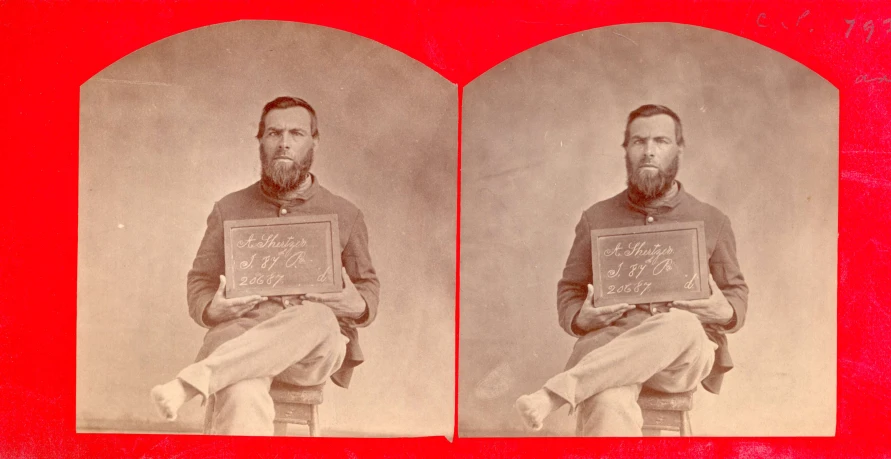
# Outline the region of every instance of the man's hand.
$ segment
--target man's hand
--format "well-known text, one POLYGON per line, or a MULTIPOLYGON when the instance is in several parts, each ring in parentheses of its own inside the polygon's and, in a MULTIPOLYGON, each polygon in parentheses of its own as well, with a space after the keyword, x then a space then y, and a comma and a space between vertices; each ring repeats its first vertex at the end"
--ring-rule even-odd
POLYGON ((618 319, 627 311, 636 307, 625 303, 603 306, 595 306, 599 299, 594 299, 594 286, 589 283, 587 287, 588 292, 580 310, 575 319, 574 323, 576 327, 586 332, 602 328, 609 325, 618 319))
POLYGON ((242 316, 260 302, 268 300, 266 297, 255 295, 229 299, 225 298, 225 293, 226 279, 224 275, 220 275, 220 284, 210 304, 205 310, 204 314, 206 321, 213 325, 242 316))
POLYGON ((316 302, 324 304, 330 308, 337 317, 348 317, 354 319, 358 319, 364 315, 366 308, 366 303, 353 284, 345 269, 342 269, 342 277, 344 284, 344 288, 341 292, 333 293, 308 293, 301 296, 303 300, 316 302))
POLYGON ((734 310, 714 281, 713 277, 709 275, 709 285, 711 290, 711 294, 709 298, 700 300, 676 301, 671 303, 671 307, 682 309, 690 312, 696 315, 702 324, 714 324, 725 325, 729 323, 733 317, 734 310))

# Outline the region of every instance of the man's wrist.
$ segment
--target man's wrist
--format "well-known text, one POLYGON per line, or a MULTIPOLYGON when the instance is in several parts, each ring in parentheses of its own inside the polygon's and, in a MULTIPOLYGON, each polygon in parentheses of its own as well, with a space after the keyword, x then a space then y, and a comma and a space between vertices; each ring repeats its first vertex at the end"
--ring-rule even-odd
POLYGON ((587 331, 577 322, 581 312, 581 309, 575 313, 570 323, 570 328, 573 333, 579 336, 584 335, 587 331))
POLYGON ((202 310, 201 317, 202 325, 208 328, 212 328, 216 324, 214 318, 213 319, 212 314, 213 296, 207 300, 207 302, 202 310))
POLYGON ((367 321, 370 313, 367 303, 366 303, 363 298, 362 303, 362 308, 357 313, 351 314, 349 318, 356 324, 361 324, 367 321))
POLYGON ((736 321, 736 312, 734 308, 728 303, 728 307, 730 308, 731 312, 730 317, 725 321, 721 323, 719 323, 720 326, 728 329, 733 327, 735 325, 736 321))
POLYGON ((204 310, 202 314, 202 321, 208 328, 212 327, 217 324, 216 323, 216 319, 215 321, 211 316, 209 312, 210 310, 210 305, 208 305, 204 310))

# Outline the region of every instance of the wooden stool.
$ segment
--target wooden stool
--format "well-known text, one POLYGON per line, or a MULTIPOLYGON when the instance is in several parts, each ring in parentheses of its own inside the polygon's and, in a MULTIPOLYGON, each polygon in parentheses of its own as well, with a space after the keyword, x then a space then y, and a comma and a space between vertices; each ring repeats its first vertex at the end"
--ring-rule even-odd
MULTIPOLYGON (((288 424, 308 425, 310 437, 321 437, 321 429, 319 423, 318 407, 323 401, 323 390, 324 384, 313 386, 299 386, 273 381, 270 390, 270 394, 273 400, 275 409, 274 430, 274 436, 286 436, 288 424)), ((211 429, 213 409, 213 397, 210 397, 205 414, 204 433, 209 434, 211 429)))
POLYGON ((319 418, 318 407, 323 401, 323 384, 315 386, 297 386, 273 381, 270 392, 275 405, 274 436, 286 436, 288 424, 308 425, 310 437, 321 437, 321 429, 319 425, 319 418))
POLYGON ((692 408, 692 395, 696 390, 682 393, 665 393, 645 388, 641 391, 638 402, 642 410, 644 424, 642 430, 644 436, 660 436, 660 431, 664 430, 677 431, 682 436, 688 436, 692 435, 689 413, 692 408))

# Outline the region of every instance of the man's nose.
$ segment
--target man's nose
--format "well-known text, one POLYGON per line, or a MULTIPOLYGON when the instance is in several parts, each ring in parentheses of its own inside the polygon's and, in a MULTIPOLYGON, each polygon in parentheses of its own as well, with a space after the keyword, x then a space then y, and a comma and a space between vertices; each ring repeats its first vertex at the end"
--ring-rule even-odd
POLYGON ((283 149, 289 150, 293 141, 292 136, 288 133, 283 133, 281 139, 281 144, 280 144, 283 149))
POLYGON ((645 155, 651 157, 655 155, 656 149, 655 143, 651 140, 648 140, 645 145, 645 155))

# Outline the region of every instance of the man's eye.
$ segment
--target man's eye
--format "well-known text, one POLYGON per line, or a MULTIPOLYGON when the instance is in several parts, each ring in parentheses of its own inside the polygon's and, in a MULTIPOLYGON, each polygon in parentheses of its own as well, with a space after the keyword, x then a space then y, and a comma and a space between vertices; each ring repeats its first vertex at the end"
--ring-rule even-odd
POLYGON ((279 135, 279 133, 275 131, 268 131, 267 134, 269 136, 274 137, 279 135))

